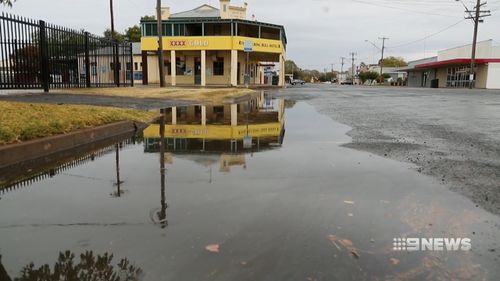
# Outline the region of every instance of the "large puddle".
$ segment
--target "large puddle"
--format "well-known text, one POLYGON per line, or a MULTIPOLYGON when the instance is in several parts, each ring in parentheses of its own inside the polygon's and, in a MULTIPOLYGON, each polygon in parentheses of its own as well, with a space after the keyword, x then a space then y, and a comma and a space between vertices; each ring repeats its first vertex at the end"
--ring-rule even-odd
POLYGON ((500 219, 477 207, 463 197, 447 190, 444 185, 415 171, 415 167, 340 146, 350 141, 346 134, 350 129, 318 113, 309 104, 262 97, 233 105, 181 107, 163 110, 163 120, 145 130, 143 138, 121 141, 116 145, 88 153, 30 179, 19 181, 2 190, 0 204, 0 246, 1 264, 12 279, 21 276, 21 269, 33 261, 35 269, 45 264, 53 268, 61 252, 68 251, 76 255, 75 263, 79 262, 81 254, 91 250, 95 255, 114 254, 113 265, 125 258, 142 271, 142 280, 452 280, 496 280, 500 274, 498 247, 500 219), (394 251, 393 240, 402 237, 431 238, 471 238, 472 251, 394 251), (165 130, 160 130, 163 121, 165 130))

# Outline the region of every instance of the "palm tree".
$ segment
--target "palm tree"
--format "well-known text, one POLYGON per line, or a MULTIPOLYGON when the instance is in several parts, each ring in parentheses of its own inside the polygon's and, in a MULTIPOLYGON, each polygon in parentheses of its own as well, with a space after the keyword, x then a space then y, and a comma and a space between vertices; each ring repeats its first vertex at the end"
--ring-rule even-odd
POLYGON ((12 6, 13 2, 17 1, 15 0, 0 0, 0 4, 9 5, 7 6, 12 6))

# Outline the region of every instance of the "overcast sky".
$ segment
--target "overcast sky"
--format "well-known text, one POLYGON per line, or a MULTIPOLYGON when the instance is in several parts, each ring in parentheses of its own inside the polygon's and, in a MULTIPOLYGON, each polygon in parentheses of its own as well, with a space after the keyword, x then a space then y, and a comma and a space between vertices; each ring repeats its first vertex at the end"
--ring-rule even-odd
MULTIPOLYGON (((294 60, 303 68, 322 70, 334 62, 336 69, 340 69, 340 57, 348 57, 350 52, 357 52, 357 62, 376 63, 380 56, 380 51, 364 40, 369 40, 380 46, 379 36, 389 37, 387 55, 401 56, 408 60, 421 58, 435 54, 439 50, 467 44, 472 40, 473 25, 471 21, 462 20, 464 16, 464 9, 461 3, 454 0, 305 0, 301 1, 281 0, 247 0, 249 7, 248 17, 254 13, 259 21, 284 25, 288 36, 288 58, 294 60), (422 39, 439 32, 439 34, 424 40, 422 39)), ((79 29, 83 28, 93 33, 100 34, 110 25, 108 0, 17 0, 13 8, 0 7, 2 11, 79 29)), ((122 31, 127 27, 138 23, 141 16, 154 14, 155 0, 115 0, 115 18, 117 30, 122 31)), ((496 45, 500 45, 500 0, 489 0, 487 9, 492 10, 492 16, 487 18, 480 27, 479 40, 494 39, 496 45)), ((219 0, 163 0, 164 6, 170 6, 172 13, 188 10, 206 3, 218 7, 219 0)), ((233 4, 242 5, 244 0, 232 0, 233 4)), ((473 7, 472 0, 463 0, 468 6, 473 7)))

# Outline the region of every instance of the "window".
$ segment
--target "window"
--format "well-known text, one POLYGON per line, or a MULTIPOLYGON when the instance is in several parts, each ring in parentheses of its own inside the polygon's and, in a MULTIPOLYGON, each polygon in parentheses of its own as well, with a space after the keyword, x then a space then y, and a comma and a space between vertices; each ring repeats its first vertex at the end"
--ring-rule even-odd
POLYGON ((174 24, 174 36, 185 36, 185 25, 183 24, 174 24))
POLYGON ((157 29, 157 25, 152 23, 146 23, 145 26, 145 36, 157 36, 158 34, 157 29))
POLYGON ((213 62, 213 75, 216 76, 223 76, 224 74, 224 58, 217 58, 216 61, 213 62))
POLYGON ((223 6, 223 11, 226 12, 227 10, 227 6, 225 3, 223 6))
POLYGON ((139 70, 138 65, 138 63, 136 62, 134 62, 134 70, 137 71, 139 70))
POLYGON ((132 70, 132 63, 131 62, 127 62, 126 65, 126 70, 128 71, 132 70))
POLYGON ((470 67, 466 66, 461 66, 463 67, 454 67, 448 68, 447 72, 447 87, 456 88, 467 88, 473 81, 470 80, 470 67))
POLYGON ((179 76, 185 75, 186 69, 186 64, 184 60, 178 57, 176 59, 176 75, 181 75, 179 76))
POLYGON ((163 36, 172 36, 172 24, 163 24, 163 28, 162 32, 163 36))

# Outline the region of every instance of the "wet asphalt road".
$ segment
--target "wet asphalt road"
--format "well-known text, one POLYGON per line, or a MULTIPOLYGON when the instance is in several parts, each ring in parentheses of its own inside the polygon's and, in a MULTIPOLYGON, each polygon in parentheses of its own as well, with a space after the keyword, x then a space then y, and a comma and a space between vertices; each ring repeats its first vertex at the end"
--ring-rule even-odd
POLYGON ((371 152, 384 157, 416 164, 418 172, 433 176, 446 186, 472 199, 475 204, 495 214, 500 214, 500 91, 453 89, 428 89, 361 87, 326 85, 308 85, 290 88, 276 92, 280 96, 284 96, 293 99, 306 100, 321 112, 340 122, 354 128, 348 134, 353 138, 352 143, 345 145, 355 149, 371 152))

